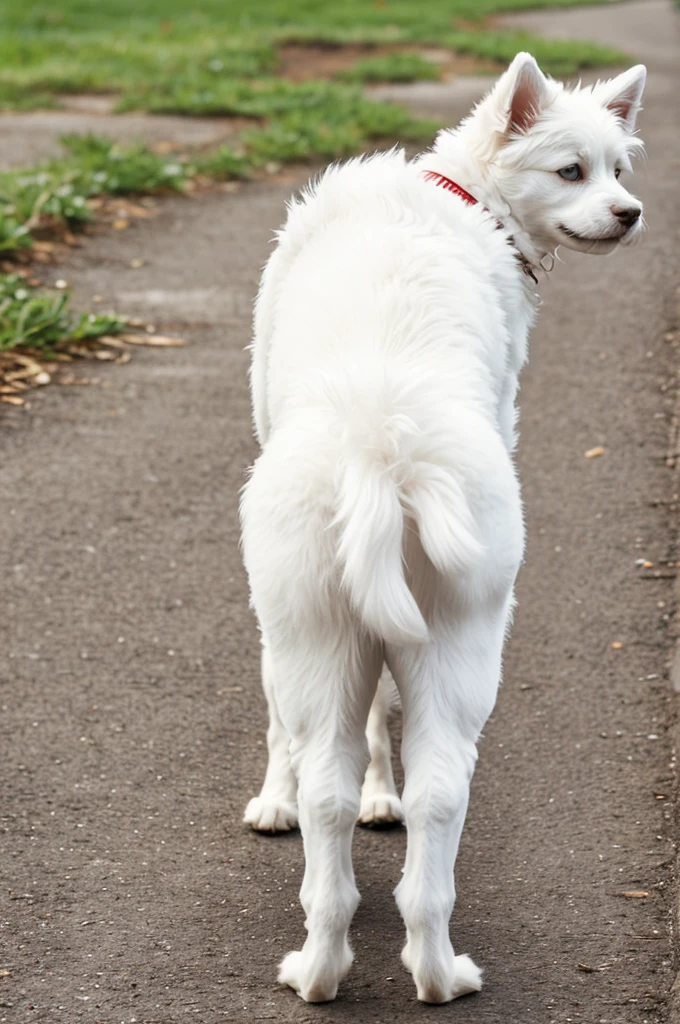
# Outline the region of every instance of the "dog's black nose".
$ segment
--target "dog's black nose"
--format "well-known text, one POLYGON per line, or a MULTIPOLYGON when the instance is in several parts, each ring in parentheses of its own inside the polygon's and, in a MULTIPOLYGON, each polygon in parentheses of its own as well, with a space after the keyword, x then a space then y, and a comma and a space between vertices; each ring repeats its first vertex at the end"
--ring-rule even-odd
POLYGON ((612 206, 610 206, 611 211, 622 224, 628 228, 630 228, 639 218, 641 214, 641 208, 627 208, 612 206))

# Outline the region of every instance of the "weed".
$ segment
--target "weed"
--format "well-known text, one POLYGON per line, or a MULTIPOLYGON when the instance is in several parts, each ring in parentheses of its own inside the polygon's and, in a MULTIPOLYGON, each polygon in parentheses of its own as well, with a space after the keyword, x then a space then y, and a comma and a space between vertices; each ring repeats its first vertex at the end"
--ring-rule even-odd
POLYGON ((37 350, 48 356, 54 353, 60 346, 69 341, 86 341, 121 332, 125 329, 125 323, 113 314, 75 314, 68 309, 69 295, 65 292, 42 291, 37 292, 28 286, 22 276, 11 274, 0 275, 0 353, 22 348, 37 350))
POLYGON ((192 159, 192 166, 199 173, 218 180, 229 179, 246 179, 250 177, 253 169, 253 161, 242 151, 240 152, 226 145, 222 145, 212 152, 192 159))
POLYGON ((143 145, 120 147, 109 139, 87 136, 66 136, 62 140, 68 154, 64 159, 51 161, 30 170, 13 170, 0 173, 0 250, 7 252, 31 246, 33 239, 32 232, 47 220, 72 227, 89 221, 93 214, 87 200, 103 194, 119 194, 182 189, 190 171, 187 166, 154 153, 143 145))

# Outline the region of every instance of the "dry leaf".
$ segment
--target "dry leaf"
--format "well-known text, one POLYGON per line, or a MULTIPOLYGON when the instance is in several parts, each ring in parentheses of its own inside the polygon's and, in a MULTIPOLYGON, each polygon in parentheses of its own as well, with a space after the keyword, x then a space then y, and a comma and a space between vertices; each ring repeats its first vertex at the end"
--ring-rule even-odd
POLYGON ((584 457, 588 459, 592 459, 601 456, 605 453, 605 447, 599 446, 588 450, 584 453, 584 457))
POLYGON ((137 218, 146 218, 150 217, 150 212, 144 207, 140 205, 128 202, 126 206, 127 213, 137 218))
POLYGON ((116 230, 126 230, 129 226, 129 220, 122 218, 116 218, 113 222, 113 228, 116 230))
POLYGON ((4 380, 9 383, 16 382, 32 377, 36 377, 43 372, 43 367, 34 360, 28 357, 18 354, 13 358, 22 365, 22 369, 17 370, 4 374, 4 380))
POLYGON ((611 648, 615 650, 619 650, 623 648, 623 643, 620 641, 615 641, 611 643, 611 648))
POLYGON ((33 243, 33 248, 34 252, 47 253, 53 252, 57 248, 55 243, 47 241, 38 240, 33 243))
POLYGON ((0 401, 5 403, 10 404, 17 406, 24 406, 24 399, 17 396, 9 395, 0 395, 0 401))
POLYGON ((642 568, 649 569, 653 567, 654 567, 654 563, 650 561, 644 561, 642 564, 642 568))
POLYGON ((98 338, 96 342, 115 348, 124 350, 126 347, 123 341, 121 341, 118 337, 103 335, 98 338))
POLYGON ((131 361, 131 354, 128 350, 124 352, 122 352, 120 356, 116 358, 116 364, 125 364, 131 361))
POLYGON ((157 347, 182 347, 186 345, 186 341, 182 339, 150 334, 125 334, 121 336, 122 340, 130 344, 137 345, 157 347))

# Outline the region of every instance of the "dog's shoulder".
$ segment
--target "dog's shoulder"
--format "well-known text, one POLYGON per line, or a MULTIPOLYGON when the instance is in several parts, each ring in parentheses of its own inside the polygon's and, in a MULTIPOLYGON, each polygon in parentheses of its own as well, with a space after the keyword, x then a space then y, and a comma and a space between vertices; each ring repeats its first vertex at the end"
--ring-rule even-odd
POLYGON ((390 205, 404 202, 406 190, 415 177, 415 173, 403 150, 395 148, 387 152, 353 158, 344 162, 332 164, 303 188, 288 204, 288 216, 284 231, 295 232, 332 223, 340 219, 346 220, 355 215, 362 218, 367 214, 378 216, 385 213, 390 205))
POLYGON ((421 161, 408 160, 403 149, 395 148, 387 152, 359 157, 331 165, 289 200, 287 220, 278 235, 278 244, 289 251, 298 250, 310 237, 337 223, 354 224, 356 228, 370 224, 377 228, 380 224, 421 229, 431 236, 441 234, 450 238, 454 236, 474 249, 478 243, 495 250, 497 241, 491 237, 495 226, 482 206, 472 206, 426 180, 421 161))

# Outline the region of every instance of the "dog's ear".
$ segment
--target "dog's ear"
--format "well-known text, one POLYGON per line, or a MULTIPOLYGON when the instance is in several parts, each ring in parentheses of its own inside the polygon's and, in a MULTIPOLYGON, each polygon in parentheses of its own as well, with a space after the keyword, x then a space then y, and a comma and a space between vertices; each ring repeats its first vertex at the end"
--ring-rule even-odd
POLYGON ((505 86, 503 97, 508 118, 506 132, 511 133, 522 133, 528 130, 536 120, 542 107, 548 98, 548 83, 534 58, 528 53, 520 52, 515 57, 499 83, 505 86))
POLYGON ((637 65, 617 77, 598 85, 598 91, 604 105, 619 118, 625 131, 631 134, 635 131, 635 125, 646 80, 646 69, 644 65, 637 65))
POLYGON ((504 147, 512 136, 525 133, 535 122, 541 110, 549 104, 554 95, 554 87, 542 73, 535 60, 529 53, 520 52, 515 57, 504 74, 499 78, 495 85, 475 109, 466 123, 478 129, 469 134, 470 143, 475 150, 479 158, 487 162, 492 160, 498 151, 504 147))

